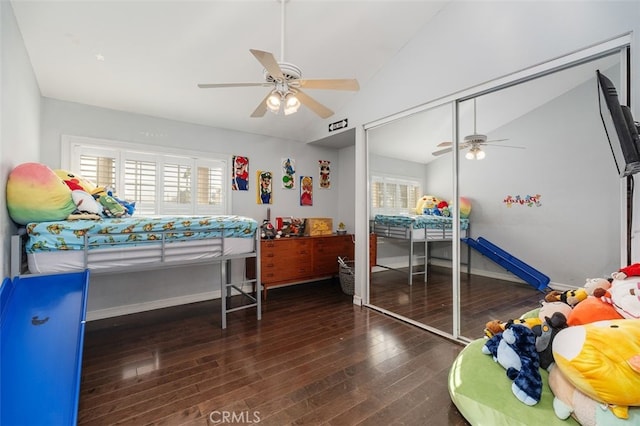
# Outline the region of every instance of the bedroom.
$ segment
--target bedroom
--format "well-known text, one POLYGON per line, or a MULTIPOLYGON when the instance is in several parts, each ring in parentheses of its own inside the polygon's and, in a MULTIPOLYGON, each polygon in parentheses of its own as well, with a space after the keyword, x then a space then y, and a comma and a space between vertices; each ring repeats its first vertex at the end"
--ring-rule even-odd
MULTIPOLYGON (((448 6, 430 28, 424 28, 402 54, 357 96, 347 110, 350 126, 356 128, 356 145, 336 152, 304 144, 300 146, 289 141, 273 141, 274 147, 254 147, 265 139, 251 135, 234 133, 83 105, 41 97, 28 60, 19 39, 8 3, 3 1, 3 51, 2 76, 3 86, 2 139, 3 177, 7 176, 12 166, 22 162, 58 157, 57 144, 60 133, 81 133, 100 138, 119 140, 130 140, 141 131, 152 129, 161 134, 164 129, 178 135, 165 143, 179 143, 185 139, 193 141, 194 150, 211 139, 232 138, 238 147, 252 148, 249 156, 257 158, 282 149, 296 155, 298 160, 313 162, 320 153, 337 162, 339 168, 335 177, 340 184, 339 196, 333 193, 321 212, 313 215, 340 218, 360 235, 367 235, 368 223, 359 219, 367 216, 360 210, 366 205, 365 192, 354 189, 367 187, 366 177, 359 172, 363 168, 358 152, 363 135, 359 129, 361 125, 495 78, 568 53, 633 30, 634 47, 637 43, 637 21, 631 18, 637 10, 637 5, 630 2, 615 4, 591 3, 577 7, 575 2, 514 5, 464 5, 456 2, 448 6), (544 37, 535 29, 550 16, 564 16, 573 15, 575 24, 568 38, 565 24, 548 25, 544 37), (508 43, 500 42, 509 28, 518 28, 517 37, 511 37, 508 43), (390 85, 394 75, 403 75, 403 81, 390 85), (445 27, 450 35, 448 44, 442 43, 445 27), (470 73, 467 64, 472 60, 479 64, 470 73), (419 51, 430 51, 426 59, 419 51), (610 20, 600 20, 600 16, 611 16, 610 20), (15 140, 21 141, 19 149, 15 148, 15 140), (477 8, 470 12, 463 7, 477 8)), ((4 211, 2 215, 4 272, 7 276, 8 237, 14 231, 4 211)), ((326 122, 308 126, 308 141, 326 138, 326 122)), ((638 110, 638 88, 634 85, 632 99, 634 112, 638 110)), ((250 202, 251 214, 262 218, 265 212, 250 202)), ((366 247, 358 245, 357 257, 366 258, 366 247)), ((637 56, 633 55, 632 71, 638 69, 637 56)), ((279 159, 279 154, 274 153, 272 158, 279 159)))

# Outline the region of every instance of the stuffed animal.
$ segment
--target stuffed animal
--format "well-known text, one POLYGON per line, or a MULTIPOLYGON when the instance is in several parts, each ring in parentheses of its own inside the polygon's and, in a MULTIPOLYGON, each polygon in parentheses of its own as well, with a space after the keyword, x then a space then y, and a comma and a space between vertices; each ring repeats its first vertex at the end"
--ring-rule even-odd
POLYGON ((549 386, 554 396, 553 403, 554 412, 558 418, 564 420, 571 416, 580 424, 584 426, 628 426, 640 424, 640 407, 632 408, 629 411, 629 419, 620 419, 614 416, 607 406, 602 404, 586 395, 576 388, 557 367, 553 366, 549 369, 548 380, 549 386))
POLYGON ((71 195, 73 200, 76 205, 76 213, 84 213, 96 215, 99 215, 103 213, 103 209, 102 205, 97 202, 89 193, 83 190, 72 190, 71 195))
MULTIPOLYGON (((567 322, 569 326, 573 326, 582 325, 604 320, 619 319, 623 318, 614 308, 611 304, 606 302, 601 297, 593 295, 595 296, 589 296, 583 301, 573 308, 567 318, 567 322)), ((599 295, 602 289, 596 289, 595 293, 599 295)))
POLYGON ((96 188, 96 184, 78 174, 66 170, 60 169, 55 169, 54 173, 62 179, 72 191, 75 190, 82 190, 90 193, 96 188))
POLYGON ((565 303, 572 307, 574 307, 588 296, 587 291, 583 288, 578 288, 561 292, 561 291, 554 290, 550 292, 545 295, 545 301, 550 302, 560 301, 565 303))
POLYGON ((125 208, 112 197, 107 195, 104 195, 99 198, 99 202, 102 206, 104 215, 108 217, 122 217, 126 212, 125 208))
POLYGON ((622 268, 617 272, 612 273, 611 276, 614 279, 619 280, 623 280, 628 277, 635 276, 640 276, 640 263, 636 263, 623 268, 622 268))
POLYGON ((559 301, 555 302, 550 302, 542 301, 541 306, 538 311, 538 316, 542 322, 548 317, 552 317, 556 313, 562 313, 568 319, 573 309, 573 308, 567 304, 559 301))
MULTIPOLYGON (((124 209, 125 214, 130 216, 134 214, 135 208, 135 202, 131 203, 120 199, 115 195, 115 191, 111 187, 105 186, 96 187, 91 191, 91 195, 101 204, 103 204, 102 197, 110 197, 122 206, 124 209)), ((110 202, 110 200, 104 202, 110 202)), ((112 217, 114 215, 108 215, 112 217)), ((119 216, 118 217, 122 216, 122 214, 119 216)), ((117 209, 118 211, 121 209, 117 209)))
POLYGON ((261 237, 264 239, 271 239, 276 238, 277 233, 276 232, 275 228, 272 223, 265 219, 262 224, 261 227, 261 237))
MULTIPOLYGON (((461 219, 468 219, 470 215, 471 209, 471 202, 468 198, 464 197, 460 197, 459 200, 459 215, 461 219)), ((454 204, 454 203, 455 202, 451 201, 449 203, 449 208, 451 211, 454 204)))
POLYGON ((9 174, 6 187, 6 204, 11 219, 18 224, 25 225, 31 222, 37 222, 63 220, 75 211, 76 207, 71 195, 71 190, 60 177, 46 165, 38 163, 24 163, 15 167, 9 174))
POLYGON ((588 295, 593 295, 594 291, 599 288, 606 290, 608 290, 610 287, 613 279, 595 278, 588 278, 586 280, 584 288, 588 295))
POLYGON ((517 324, 524 325, 530 328, 541 325, 543 321, 537 317, 530 317, 526 318, 513 319, 506 321, 496 320, 492 320, 486 323, 484 331, 484 335, 489 338, 490 338, 499 333, 501 333, 512 324, 517 324))
POLYGON ((602 298, 605 302, 610 303, 613 307, 622 317, 632 319, 640 319, 640 278, 631 275, 630 277, 622 280, 614 279, 609 289, 604 294, 602 298))
POLYGON ((552 343, 559 331, 567 327, 567 319, 563 313, 559 312, 554 312, 551 317, 546 317, 543 323, 532 328, 533 331, 536 337, 535 344, 536 351, 538 352, 540 365, 541 368, 548 369, 554 362, 552 350, 552 343))
POLYGON ((439 202, 439 200, 437 197, 430 195, 424 195, 419 199, 418 199, 414 213, 418 215, 429 214, 425 212, 431 211, 435 208, 439 202))
POLYGON ((576 388, 594 400, 609 405, 614 414, 620 418, 628 418, 628 406, 640 406, 640 320, 621 319, 617 320, 600 321, 584 325, 567 327, 558 333, 553 342, 553 355, 557 367, 576 388))
POLYGON ((535 347, 535 336, 532 330, 525 325, 513 324, 503 332, 496 335, 487 341, 482 348, 483 353, 489 355, 505 369, 508 378, 513 380, 512 391, 518 400, 527 405, 535 405, 540 401, 542 390, 542 381, 539 369, 539 357, 535 347))
POLYGON ((436 206, 436 207, 438 211, 438 215, 447 217, 450 216, 449 206, 447 202, 443 200, 440 200, 436 206))

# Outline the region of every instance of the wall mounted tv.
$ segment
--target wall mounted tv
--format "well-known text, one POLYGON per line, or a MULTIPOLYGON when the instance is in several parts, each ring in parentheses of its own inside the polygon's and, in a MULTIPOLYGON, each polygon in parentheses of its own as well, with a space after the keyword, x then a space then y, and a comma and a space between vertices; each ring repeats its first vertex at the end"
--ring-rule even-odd
POLYGON ((598 71, 596 71, 599 89, 599 104, 600 114, 614 159, 618 174, 622 177, 629 176, 640 172, 640 142, 639 125, 634 121, 629 107, 620 103, 615 86, 612 81, 598 71), (601 100, 603 97, 607 107, 604 107, 601 100))

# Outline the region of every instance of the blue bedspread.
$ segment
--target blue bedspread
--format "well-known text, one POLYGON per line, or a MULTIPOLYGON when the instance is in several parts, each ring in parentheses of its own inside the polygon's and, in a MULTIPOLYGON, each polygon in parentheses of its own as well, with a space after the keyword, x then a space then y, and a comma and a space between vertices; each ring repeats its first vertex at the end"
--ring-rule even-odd
POLYGON ((27 225, 28 242, 26 246, 26 253, 59 250, 84 250, 85 235, 88 235, 88 249, 107 247, 138 245, 159 242, 163 239, 167 242, 197 240, 213 238, 253 238, 259 224, 252 218, 234 215, 216 215, 214 216, 172 216, 132 217, 95 220, 75 220, 33 223, 27 225))
MULTIPOLYGON (((431 215, 376 215, 374 220, 377 224, 381 224, 387 226, 409 228, 412 224, 414 229, 421 229, 425 228, 436 229, 451 229, 454 220, 450 217, 431 215)), ((469 225, 469 220, 461 218, 460 221, 461 230, 466 230, 469 225)))

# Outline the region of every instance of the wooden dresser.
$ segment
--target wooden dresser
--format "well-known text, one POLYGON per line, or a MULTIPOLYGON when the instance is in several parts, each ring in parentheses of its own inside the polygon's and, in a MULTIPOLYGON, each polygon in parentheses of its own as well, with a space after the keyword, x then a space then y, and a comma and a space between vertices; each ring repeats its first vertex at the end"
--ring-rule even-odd
MULTIPOLYGON (((261 282, 264 288, 263 294, 266 298, 268 288, 271 287, 320 280, 338 275, 339 270, 337 258, 338 256, 354 260, 354 242, 353 235, 334 235, 325 236, 295 237, 260 241, 261 282)), ((250 278, 255 277, 255 264, 248 265, 247 272, 250 278)), ((371 255, 371 266, 375 265, 375 239, 372 239, 373 249, 371 255)))

